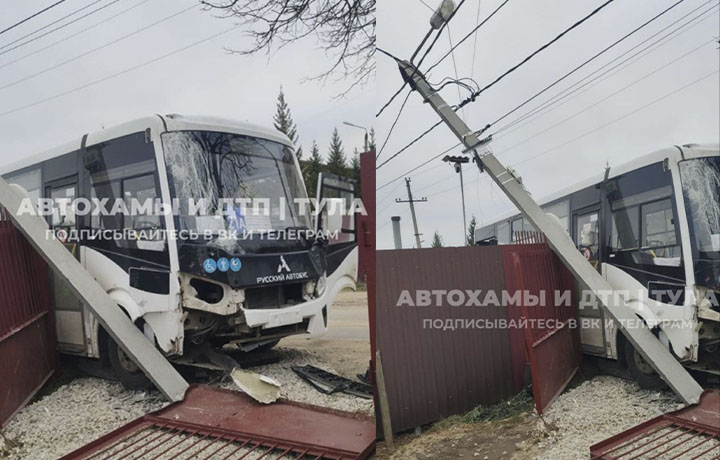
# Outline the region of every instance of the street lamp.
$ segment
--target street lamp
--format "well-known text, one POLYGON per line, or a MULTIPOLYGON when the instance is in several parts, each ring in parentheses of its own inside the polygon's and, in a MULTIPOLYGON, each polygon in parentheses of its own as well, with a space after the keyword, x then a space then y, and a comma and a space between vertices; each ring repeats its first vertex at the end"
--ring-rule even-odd
POLYGON ((439 7, 435 11, 431 18, 430 23, 432 28, 437 30, 445 23, 449 20, 455 10, 455 5, 453 0, 443 0, 439 7))
POLYGON ((349 121, 343 121, 343 124, 353 127, 361 129, 365 131, 364 140, 364 150, 366 153, 369 149, 368 136, 368 129, 362 126, 348 122, 349 121))
POLYGON ((462 171, 462 164, 469 162, 469 158, 465 156, 452 156, 446 155, 443 159, 444 162, 450 163, 454 165, 455 172, 459 174, 461 186, 462 207, 463 211, 463 237, 464 245, 467 245, 466 230, 467 228, 466 215, 464 193, 464 187, 462 171))

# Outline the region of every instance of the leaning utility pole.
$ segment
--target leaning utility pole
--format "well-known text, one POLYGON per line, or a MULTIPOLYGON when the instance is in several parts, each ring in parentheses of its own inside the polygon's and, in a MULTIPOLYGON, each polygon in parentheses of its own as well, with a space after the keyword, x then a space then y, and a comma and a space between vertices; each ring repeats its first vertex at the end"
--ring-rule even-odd
POLYGON ((488 152, 480 156, 476 150, 491 141, 491 136, 481 140, 476 132, 470 129, 449 104, 430 86, 422 73, 407 61, 398 61, 399 67, 404 80, 409 83, 412 89, 417 91, 465 146, 464 153, 471 153, 481 173, 486 171, 500 188, 536 229, 542 232, 555 252, 574 275, 592 290, 599 298, 605 311, 614 321, 632 345, 658 373, 663 379, 686 404, 697 404, 703 389, 669 351, 638 318, 633 310, 629 308, 615 295, 601 295, 613 291, 612 287, 585 258, 577 249, 565 230, 542 210, 525 189, 515 171, 502 165, 492 153, 488 152))
POLYGON ((396 199, 396 203, 409 203, 412 217, 415 234, 417 248, 421 248, 421 244, 420 235, 418 228, 414 205, 415 202, 426 202, 428 198, 424 197, 414 200, 412 195, 410 183, 412 179, 408 178, 405 178, 408 196, 407 200, 396 199))

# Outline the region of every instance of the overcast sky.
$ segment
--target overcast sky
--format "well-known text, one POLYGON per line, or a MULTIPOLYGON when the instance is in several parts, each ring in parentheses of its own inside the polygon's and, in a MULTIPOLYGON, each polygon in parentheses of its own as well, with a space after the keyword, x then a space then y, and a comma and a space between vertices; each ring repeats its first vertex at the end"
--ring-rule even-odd
MULTIPOLYGON (((374 120, 374 100, 371 87, 352 92, 343 100, 332 100, 346 89, 344 83, 321 85, 315 82, 301 83, 304 77, 315 75, 326 69, 328 59, 311 37, 271 55, 242 56, 228 54, 223 48, 242 48, 248 43, 241 30, 236 30, 147 66, 70 94, 0 117, 0 166, 79 137, 84 133, 153 113, 184 113, 226 117, 271 126, 279 89, 282 84, 298 128, 301 144, 307 153, 314 138, 325 156, 333 127, 337 126, 344 140, 347 157, 363 144, 363 131, 342 125, 344 120, 370 127, 374 120)), ((72 19, 104 5, 111 5, 71 25, 9 52, 10 43, 94 1, 90 0, 69 0, 0 36, 0 75, 1 88, 200 3, 192 0, 101 0, 72 19), (139 6, 93 29, 12 64, 7 64, 134 6, 139 6)), ((217 18, 197 7, 104 49, 13 86, 0 90, 0 114, 61 94, 209 37, 233 26, 231 20, 217 18)), ((56 0, 3 1, 0 23, 0 31, 51 4, 56 0)))
MULTIPOLYGON (((584 137, 573 140, 717 70, 720 66, 719 44, 710 42, 720 35, 716 1, 687 0, 539 98, 538 103, 558 93, 652 35, 664 30, 656 39, 715 5, 714 10, 692 23, 696 25, 623 66, 553 110, 517 129, 498 134, 490 147, 500 160, 510 165, 547 151, 541 156, 516 167, 528 189, 537 199, 602 172, 606 164, 619 165, 633 158, 676 143, 718 143, 720 99, 717 73, 679 92, 584 137), (676 62, 596 105, 600 100, 678 58, 676 62), (671 23, 698 7, 703 7, 671 28, 671 23), (509 149, 532 136, 530 141, 509 149)), ((462 115, 475 130, 491 122, 675 2, 671 0, 636 1, 618 0, 479 97, 462 115)), ((458 77, 473 77, 481 86, 488 83, 601 4, 605 0, 512 0, 478 32, 475 56, 472 38, 455 50, 458 77)), ((410 175, 415 197, 427 196, 428 202, 415 205, 424 246, 429 246, 436 228, 449 246, 460 244, 463 236, 459 179, 450 165, 437 160, 410 175)), ((426 32, 431 11, 418 0, 379 1, 378 40, 380 46, 401 58, 409 58, 426 32)), ((467 216, 476 215, 479 225, 493 223, 493 218, 513 207, 493 183, 471 164, 464 167, 467 216)), ((404 247, 413 247, 414 239, 408 204, 394 204, 395 197, 407 198, 404 181, 400 178, 378 192, 378 248, 392 248, 391 215, 401 215, 404 247)), ((458 142, 445 126, 440 127, 378 171, 377 182, 379 187, 458 142)), ((380 159, 381 163, 438 120, 434 112, 413 93, 380 159)), ((378 108, 400 87, 402 80, 393 61, 378 54, 378 108)), ((478 0, 467 0, 449 28, 455 44, 477 24, 478 0)), ((381 144, 404 98, 405 92, 376 122, 381 144)), ((450 49, 448 33, 443 34, 421 69, 426 69, 450 49)), ((433 83, 455 75, 452 58, 447 58, 428 77, 433 83)), ((501 4, 501 0, 479 0, 481 20, 501 4)), ((455 86, 449 86, 441 93, 453 104, 460 100, 455 86)), ((535 101, 500 124, 497 128, 535 106, 535 101)), ((649 45, 651 40, 620 60, 649 45)), ((426 0, 434 7, 440 1, 426 0)), ((461 154, 459 147, 450 154, 461 154)))

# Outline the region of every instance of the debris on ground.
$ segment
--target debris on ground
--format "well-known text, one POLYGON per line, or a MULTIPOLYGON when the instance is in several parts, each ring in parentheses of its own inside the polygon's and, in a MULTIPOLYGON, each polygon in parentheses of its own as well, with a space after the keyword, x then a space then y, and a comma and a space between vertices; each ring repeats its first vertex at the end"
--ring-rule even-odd
POLYGON ((278 400, 280 396, 280 392, 281 384, 276 380, 266 376, 238 368, 232 371, 231 378, 240 390, 262 404, 270 404, 278 400))
POLYGON ((368 384, 360 382, 356 382, 338 375, 311 365, 304 366, 293 366, 292 370, 316 389, 321 392, 328 395, 335 394, 339 392, 366 399, 373 399, 373 387, 368 384))
MULTIPOLYGON (((337 372, 324 363, 317 352, 287 348, 281 346, 276 349, 282 356, 282 360, 275 364, 253 368, 253 371, 276 380, 282 382, 281 397, 294 401, 306 403, 349 412, 359 412, 374 416, 373 401, 341 393, 330 395, 323 394, 309 385, 291 369, 295 367, 301 367, 307 365, 321 366, 332 373, 337 372)), ((224 381, 216 385, 224 388, 233 389, 236 385, 231 381, 224 381)))

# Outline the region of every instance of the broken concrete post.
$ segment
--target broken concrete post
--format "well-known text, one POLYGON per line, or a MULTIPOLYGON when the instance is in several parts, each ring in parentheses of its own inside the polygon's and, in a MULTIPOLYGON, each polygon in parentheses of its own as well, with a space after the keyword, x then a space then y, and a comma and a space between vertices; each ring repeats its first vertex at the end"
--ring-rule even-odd
POLYGON ((175 402, 183 400, 188 384, 166 359, 130 320, 116 303, 62 244, 49 236, 48 225, 42 217, 31 215, 17 215, 24 197, 21 192, 8 184, 0 176, 0 207, 6 208, 8 216, 18 229, 47 262, 51 268, 67 281, 72 291, 89 307, 103 327, 137 364, 161 392, 170 400, 175 402))

